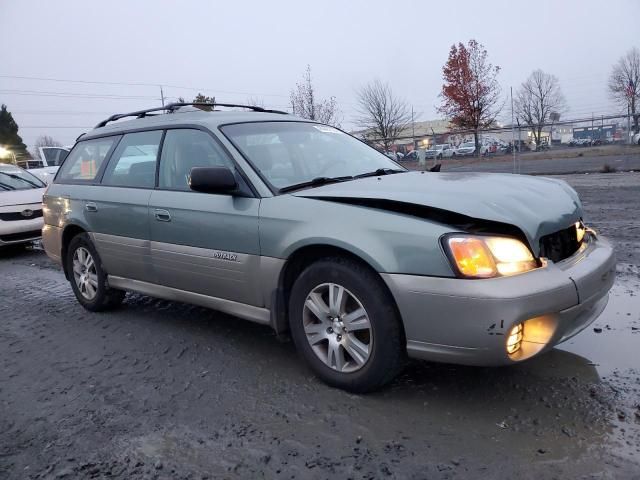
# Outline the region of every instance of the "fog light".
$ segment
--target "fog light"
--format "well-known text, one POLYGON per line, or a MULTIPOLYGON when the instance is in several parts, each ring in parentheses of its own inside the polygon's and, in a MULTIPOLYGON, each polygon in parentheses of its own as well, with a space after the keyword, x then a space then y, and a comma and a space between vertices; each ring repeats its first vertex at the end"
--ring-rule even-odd
POLYGON ((523 335, 523 323, 519 323, 514 325, 510 331, 507 340, 506 347, 507 353, 511 355, 519 351, 522 345, 523 335))

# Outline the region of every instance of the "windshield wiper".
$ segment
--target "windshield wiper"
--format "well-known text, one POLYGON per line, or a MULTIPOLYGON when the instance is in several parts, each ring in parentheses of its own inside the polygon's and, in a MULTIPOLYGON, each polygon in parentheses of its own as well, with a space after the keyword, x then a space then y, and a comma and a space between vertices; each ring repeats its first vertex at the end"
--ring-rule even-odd
POLYGON ((378 176, 387 175, 406 172, 406 170, 402 169, 384 168, 380 168, 374 171, 363 173, 355 176, 354 178, 362 178, 374 176, 378 176))
POLYGON ((4 172, 0 172, 0 174, 6 175, 7 176, 24 182, 29 184, 33 186, 33 188, 43 188, 42 186, 38 186, 35 182, 32 181, 17 175, 4 172))
POLYGON ((354 179, 354 176, 342 176, 340 177, 317 177, 307 181, 283 187, 279 189, 279 193, 284 193, 300 189, 319 186, 333 183, 337 183, 354 179))

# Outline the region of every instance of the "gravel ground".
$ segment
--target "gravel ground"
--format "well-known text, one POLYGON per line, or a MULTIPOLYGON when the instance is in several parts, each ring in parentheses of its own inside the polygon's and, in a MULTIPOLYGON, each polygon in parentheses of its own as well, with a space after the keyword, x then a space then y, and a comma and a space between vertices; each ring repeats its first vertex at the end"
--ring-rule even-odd
POLYGON ((563 176, 579 190, 584 202, 588 222, 613 240, 619 252, 619 277, 604 315, 592 327, 554 351, 516 367, 487 369, 413 362, 391 386, 377 393, 360 397, 330 388, 316 380, 299 360, 291 343, 279 343, 268 328, 196 307, 129 294, 121 310, 91 315, 79 306, 62 274, 38 248, 0 252, 0 478, 428 478, 432 479, 483 478, 640 478, 640 317, 639 242, 640 174, 563 176))
MULTIPOLYGON (((538 156, 537 152, 523 154, 519 157, 516 165, 518 174, 552 175, 588 172, 595 173, 600 172, 606 164, 617 171, 640 171, 640 147, 634 146, 624 153, 614 153, 605 155, 573 150, 559 152, 559 156, 571 153, 581 154, 584 156, 569 158, 548 158, 544 156, 538 156)), ((503 173, 514 173, 513 159, 511 155, 498 155, 485 158, 462 157, 464 158, 438 160, 442 165, 442 171, 465 171, 503 173)), ((406 167, 414 169, 420 169, 418 162, 402 162, 406 167)), ((433 165, 433 159, 427 162, 428 166, 433 165)))

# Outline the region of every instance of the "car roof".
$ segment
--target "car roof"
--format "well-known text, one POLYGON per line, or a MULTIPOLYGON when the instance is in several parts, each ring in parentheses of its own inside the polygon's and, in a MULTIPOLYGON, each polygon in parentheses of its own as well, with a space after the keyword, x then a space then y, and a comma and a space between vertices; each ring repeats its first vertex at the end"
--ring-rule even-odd
POLYGON ((132 130, 158 127, 159 128, 181 125, 196 125, 206 127, 211 130, 216 129, 221 125, 232 123, 263 122, 267 121, 308 122, 312 121, 292 115, 276 113, 245 111, 215 111, 211 112, 199 110, 177 111, 172 113, 162 114, 129 120, 118 121, 102 127, 97 127, 83 135, 78 141, 102 136, 122 133, 132 130))

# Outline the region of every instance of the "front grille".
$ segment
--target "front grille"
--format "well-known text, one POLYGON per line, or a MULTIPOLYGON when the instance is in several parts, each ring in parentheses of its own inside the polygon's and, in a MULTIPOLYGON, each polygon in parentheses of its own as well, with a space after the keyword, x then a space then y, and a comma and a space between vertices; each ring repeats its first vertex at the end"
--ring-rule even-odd
POLYGON ((0 213, 0 220, 5 221, 11 221, 28 220, 41 217, 43 216, 43 212, 41 208, 37 210, 32 210, 32 216, 26 216, 21 213, 23 212, 6 212, 0 213))
POLYGON ((554 262, 559 262, 573 255, 580 248, 580 242, 578 242, 576 225, 573 225, 566 229, 544 236, 540 240, 540 256, 545 257, 554 262))
POLYGON ((33 230, 31 231, 24 232, 2 235, 0 235, 0 241, 5 242, 11 242, 30 239, 40 237, 42 233, 41 230, 33 230))

